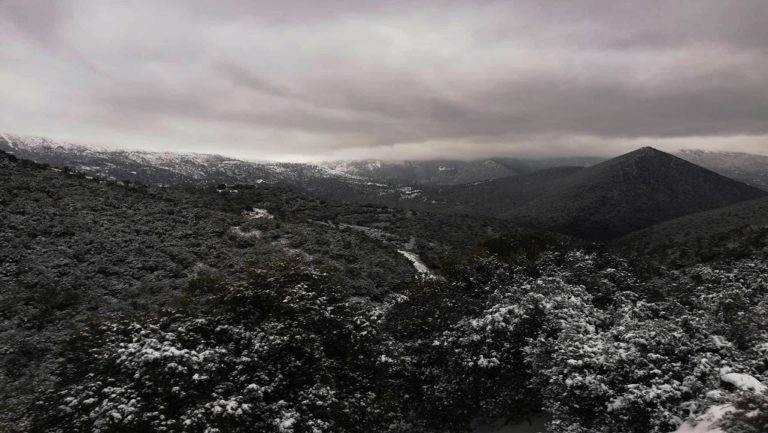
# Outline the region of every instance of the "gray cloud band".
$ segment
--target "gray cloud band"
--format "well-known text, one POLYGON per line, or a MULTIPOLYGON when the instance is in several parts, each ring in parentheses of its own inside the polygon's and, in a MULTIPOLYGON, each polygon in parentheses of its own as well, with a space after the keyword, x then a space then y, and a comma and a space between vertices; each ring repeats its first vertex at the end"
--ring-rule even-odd
POLYGON ((316 2, 188 1, 148 2, 0 0, 0 128, 13 132, 38 133, 136 147, 223 152, 248 157, 384 156, 465 157, 475 154, 558 154, 562 152, 611 154, 638 140, 663 146, 708 146, 768 153, 768 25, 768 3, 761 1, 610 2, 606 1, 540 2, 530 1, 316 2))

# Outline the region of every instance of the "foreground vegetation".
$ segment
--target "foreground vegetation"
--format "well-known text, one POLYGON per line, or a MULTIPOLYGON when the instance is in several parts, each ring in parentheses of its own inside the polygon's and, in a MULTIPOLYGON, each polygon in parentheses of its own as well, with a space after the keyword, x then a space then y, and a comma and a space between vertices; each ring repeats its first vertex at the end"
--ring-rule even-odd
POLYGON ((766 380, 768 335, 768 266, 748 259, 730 267, 700 266, 674 272, 634 266, 607 253, 572 251, 528 255, 482 255, 456 260, 443 279, 415 281, 404 293, 390 296, 380 305, 351 300, 336 275, 321 273, 294 256, 252 273, 239 284, 227 284, 214 277, 199 277, 187 290, 184 302, 150 317, 126 318, 96 324, 73 338, 63 350, 57 385, 36 408, 35 431, 172 432, 258 431, 295 432, 466 432, 472 419, 503 417, 514 421, 543 411, 550 416, 549 433, 601 432, 671 432, 687 417, 704 412, 710 405, 735 404, 726 432, 764 432, 766 391, 748 380, 766 380))

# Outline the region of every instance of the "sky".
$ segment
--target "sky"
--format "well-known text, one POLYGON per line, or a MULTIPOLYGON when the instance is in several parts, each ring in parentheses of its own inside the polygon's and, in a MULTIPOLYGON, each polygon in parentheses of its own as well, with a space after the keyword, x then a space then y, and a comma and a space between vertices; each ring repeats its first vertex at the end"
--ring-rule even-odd
POLYGON ((684 148, 739 151, 768 154, 768 1, 762 0, 519 0, 312 0, 128 0, 0 0, 0 132, 45 136, 80 143, 134 149, 218 153, 242 158, 308 161, 326 159, 470 159, 497 156, 613 156, 644 145, 672 151, 684 148))

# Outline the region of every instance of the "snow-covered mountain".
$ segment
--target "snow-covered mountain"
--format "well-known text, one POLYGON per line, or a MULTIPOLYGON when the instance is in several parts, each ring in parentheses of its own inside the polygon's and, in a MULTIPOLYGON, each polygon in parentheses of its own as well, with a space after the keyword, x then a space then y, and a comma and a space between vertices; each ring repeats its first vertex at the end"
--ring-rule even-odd
POLYGON ((47 138, 2 134, 0 138, 0 149, 12 153, 18 157, 56 166, 67 167, 91 175, 113 180, 125 180, 164 184, 190 183, 195 184, 230 183, 253 183, 309 180, 319 178, 334 178, 356 180, 354 176, 317 165, 309 164, 251 161, 245 161, 218 155, 194 153, 181 153, 115 150, 51 140, 47 138))
POLYGON ((426 201, 418 185, 404 181, 381 181, 322 165, 302 163, 289 163, 269 161, 248 161, 212 154, 156 152, 108 149, 52 140, 47 138, 23 136, 12 134, 0 134, 0 149, 21 158, 81 172, 88 176, 117 181, 138 182, 160 186, 183 185, 206 186, 267 183, 288 186, 324 198, 354 202, 389 204, 403 202, 426 201))

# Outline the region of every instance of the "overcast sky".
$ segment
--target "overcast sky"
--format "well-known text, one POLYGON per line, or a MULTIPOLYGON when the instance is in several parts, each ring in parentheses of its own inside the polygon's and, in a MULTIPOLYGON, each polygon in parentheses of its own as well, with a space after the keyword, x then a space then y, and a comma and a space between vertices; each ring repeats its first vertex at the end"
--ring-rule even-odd
POLYGON ((686 147, 768 153, 768 0, 523 1, 393 0, 268 0, 0 0, 0 131, 47 136, 77 142, 154 150, 212 152, 247 158, 297 160, 355 158, 477 158, 491 156, 614 155, 645 144, 672 151, 686 147))

